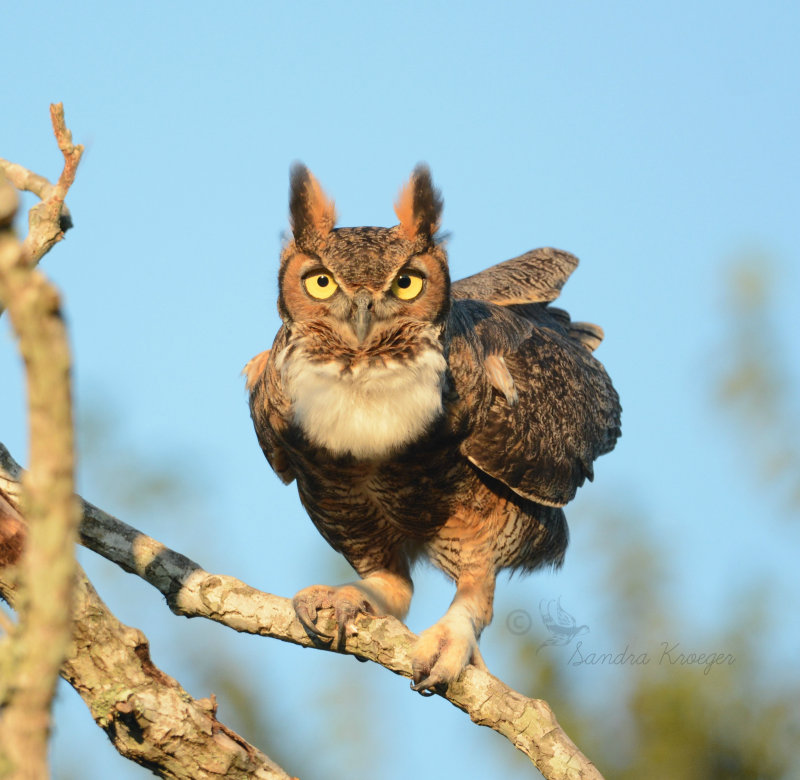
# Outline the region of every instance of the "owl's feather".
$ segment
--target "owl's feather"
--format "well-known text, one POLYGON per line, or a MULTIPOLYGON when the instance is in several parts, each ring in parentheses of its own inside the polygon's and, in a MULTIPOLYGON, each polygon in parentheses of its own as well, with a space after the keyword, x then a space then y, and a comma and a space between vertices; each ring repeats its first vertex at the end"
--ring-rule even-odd
POLYGON ((395 212, 400 222, 400 229, 406 239, 414 244, 420 238, 424 241, 429 240, 438 230, 443 204, 440 192, 433 185, 430 172, 427 166, 421 164, 416 167, 411 177, 401 190, 395 205, 395 212))
POLYGON ((252 391, 255 384, 258 379, 265 371, 271 350, 265 350, 254 357, 244 366, 242 373, 246 379, 246 388, 248 392, 252 391))
POLYGON ((258 440, 261 449, 271 467, 285 484, 290 484, 296 476, 283 442, 291 413, 290 404, 279 384, 279 379, 274 369, 276 349, 286 348, 286 334, 285 329, 280 329, 272 349, 261 353, 249 361, 244 370, 250 395, 250 410, 258 440))
POLYGON ((335 204, 323 191, 317 180, 304 165, 295 162, 290 173, 290 217, 293 232, 298 243, 311 249, 316 249, 324 238, 334 227, 336 220, 335 204))
POLYGON ((480 300, 502 305, 549 302, 557 298, 565 282, 578 265, 578 259, 568 252, 548 247, 528 251, 524 254, 497 264, 476 274, 452 283, 451 292, 454 298, 480 300))
POLYGON ((295 354, 283 374, 283 381, 293 405, 294 418, 314 445, 324 447, 335 456, 351 455, 358 458, 384 458, 419 439, 442 412, 442 388, 447 365, 441 350, 430 347, 411 360, 387 360, 378 366, 359 361, 344 373, 337 361, 320 362, 295 354))
POLYGON ((474 382, 474 375, 481 372, 485 355, 501 355, 517 394, 518 402, 510 404, 504 392, 493 392, 487 409, 477 416, 472 431, 461 444, 461 452, 478 468, 500 481, 525 498, 550 506, 562 506, 569 502, 586 478, 593 479, 592 462, 600 455, 611 450, 619 434, 620 401, 602 365, 542 306, 539 311, 537 323, 510 310, 490 303, 468 300, 454 302, 451 313, 452 335, 450 364, 457 394, 474 382))
POLYGON ((561 332, 580 344, 591 352, 597 348, 604 338, 604 332, 600 326, 586 322, 573 322, 568 312, 562 309, 541 303, 527 303, 525 304, 512 304, 505 307, 510 311, 536 324, 546 327, 551 327, 554 320, 560 327, 561 332))

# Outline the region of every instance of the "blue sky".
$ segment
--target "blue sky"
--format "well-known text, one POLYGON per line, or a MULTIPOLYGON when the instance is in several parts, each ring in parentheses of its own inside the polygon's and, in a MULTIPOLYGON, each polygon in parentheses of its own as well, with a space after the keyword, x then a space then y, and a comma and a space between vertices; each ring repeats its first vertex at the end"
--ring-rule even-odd
MULTIPOLYGON (((756 250, 771 260, 779 280, 773 317, 794 380, 798 380, 798 283, 800 132, 797 4, 527 2, 479 3, 144 3, 40 3, 5 10, 0 155, 54 178, 61 162, 49 128, 48 103, 62 100, 76 140, 88 147, 69 201, 77 227, 43 264, 62 290, 71 327, 78 407, 108 409, 116 429, 101 455, 110 464, 138 453, 184 473, 194 492, 198 523, 174 522, 168 512, 135 519, 142 529, 198 560, 209 570, 229 572, 265 590, 288 596, 330 569, 332 559, 295 498, 266 468, 252 432, 239 370, 254 353, 269 347, 279 323, 275 309, 277 258, 287 219, 288 167, 295 158, 305 161, 336 200, 341 224, 393 224, 393 197, 418 160, 427 160, 444 195, 452 275, 458 278, 536 246, 555 245, 577 254, 582 262, 560 299, 575 317, 602 324, 607 338, 598 351, 623 397, 623 437, 616 451, 596 464, 596 482, 580 493, 572 518, 591 518, 591 505, 623 500, 635 510, 668 559, 671 595, 692 637, 710 619, 723 621, 749 587, 769 575, 796 604, 796 529, 780 522, 781 500, 757 480, 730 419, 713 409, 713 373, 732 337, 722 316, 723 282, 731 260, 756 250)), ((482 750, 486 736, 442 703, 418 700, 385 671, 346 665, 355 686, 366 678, 393 712, 388 723, 413 721, 419 749, 438 732, 451 748, 466 740, 464 776, 485 777, 496 755, 482 750)), ((597 609, 594 555, 578 521, 572 524, 573 547, 564 570, 499 586, 497 622, 486 634, 491 647, 514 641, 502 629, 502 610, 561 595, 591 618, 597 609)), ((288 679, 301 681, 285 719, 298 723, 318 695, 314 681, 344 674, 344 660, 214 631, 227 652, 264 660, 264 695, 281 696, 288 679)), ((144 587, 82 555, 102 590, 126 590, 113 605, 122 619, 143 628, 153 641, 155 659, 181 680, 184 658, 174 643, 192 645, 205 630, 184 621, 160 645, 166 610, 144 587)), ((22 460, 26 451, 21 373, 7 325, 0 323, 0 439, 22 460)), ((423 572, 410 619, 412 628, 422 629, 444 611, 451 592, 439 576, 423 572)), ((62 718, 53 757, 68 769, 92 735, 62 718)), ((787 659, 800 638, 796 627, 774 638, 770 652, 787 659)), ((385 747, 398 777, 408 775, 407 751, 385 747)), ((90 501, 100 489, 98 476, 81 470, 81 486, 90 501)), ((110 756, 114 772, 128 771, 110 756)))

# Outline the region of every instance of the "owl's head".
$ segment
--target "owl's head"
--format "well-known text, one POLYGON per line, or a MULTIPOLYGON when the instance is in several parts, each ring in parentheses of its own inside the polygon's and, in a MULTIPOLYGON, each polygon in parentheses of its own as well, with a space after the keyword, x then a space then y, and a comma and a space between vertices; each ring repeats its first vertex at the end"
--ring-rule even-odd
POLYGON ((279 275, 279 312, 285 324, 313 321, 323 322, 355 350, 380 338, 381 334, 396 327, 399 321, 414 321, 437 325, 444 324, 450 305, 450 284, 445 250, 435 239, 443 206, 440 194, 434 187, 427 167, 420 164, 402 189, 395 205, 399 224, 391 228, 373 227, 336 228, 335 206, 305 166, 297 163, 291 170, 290 209, 292 236, 282 254, 279 275))

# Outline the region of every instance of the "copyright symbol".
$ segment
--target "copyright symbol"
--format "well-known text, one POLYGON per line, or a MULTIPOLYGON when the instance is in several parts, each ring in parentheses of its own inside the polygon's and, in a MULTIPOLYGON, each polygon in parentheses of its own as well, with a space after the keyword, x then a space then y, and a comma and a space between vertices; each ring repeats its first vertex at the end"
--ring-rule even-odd
POLYGON ((507 617, 506 622, 507 628, 511 634, 518 635, 526 634, 531 629, 532 621, 530 614, 526 611, 522 609, 518 609, 510 612, 507 617))

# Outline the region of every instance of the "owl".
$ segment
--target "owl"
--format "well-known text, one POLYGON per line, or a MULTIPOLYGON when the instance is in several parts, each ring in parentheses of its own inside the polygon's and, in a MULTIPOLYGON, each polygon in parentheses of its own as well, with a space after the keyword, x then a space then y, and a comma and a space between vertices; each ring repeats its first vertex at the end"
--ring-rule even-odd
POLYGON ((549 248, 534 250, 451 284, 445 247, 438 233, 443 203, 426 166, 417 166, 395 203, 397 226, 337 228, 334 205, 305 166, 297 164, 290 175, 290 235, 280 257, 278 310, 283 323, 271 347, 245 366, 251 414, 258 440, 270 465, 285 483, 296 482, 301 502, 324 539, 350 562, 360 579, 340 586, 312 585, 292 599, 297 616, 312 636, 337 648, 355 631, 355 618, 362 613, 405 618, 413 595, 412 568, 419 559, 427 559, 455 581, 455 597, 443 617, 420 634, 413 650, 413 689, 427 694, 454 681, 469 662, 484 667, 477 641, 492 618, 495 581, 501 569, 528 571, 562 562, 569 535, 563 508, 593 471, 593 460, 612 449, 620 433, 620 403, 608 375, 591 353, 604 336, 597 326, 572 321, 566 312, 550 305, 579 261, 569 253, 549 248), (337 623, 336 636, 326 637, 317 626, 318 611, 331 608, 337 623))

